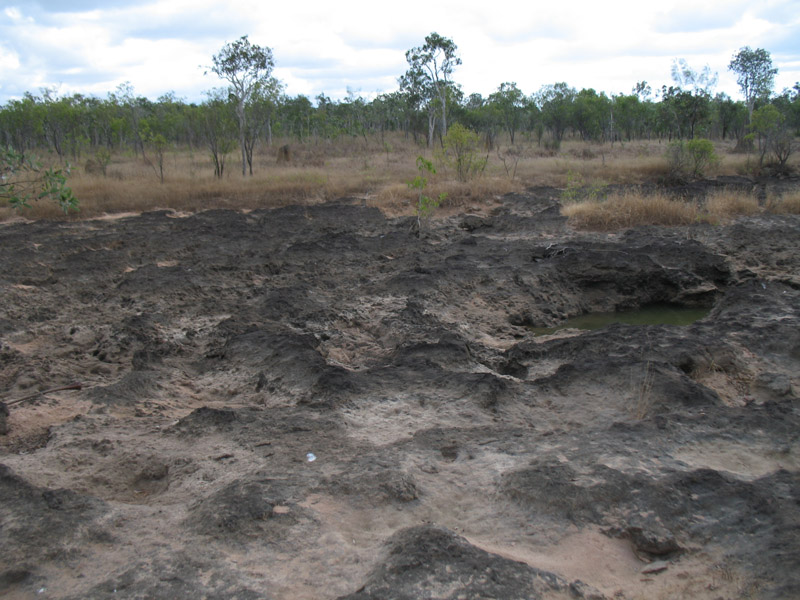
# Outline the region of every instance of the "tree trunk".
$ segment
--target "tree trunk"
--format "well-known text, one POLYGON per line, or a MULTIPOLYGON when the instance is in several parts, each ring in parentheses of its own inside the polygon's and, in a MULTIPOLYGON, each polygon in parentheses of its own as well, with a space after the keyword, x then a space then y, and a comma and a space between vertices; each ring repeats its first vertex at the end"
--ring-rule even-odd
POLYGON ((237 114, 239 122, 239 133, 241 153, 242 163, 242 176, 246 178, 247 172, 247 155, 246 151, 245 128, 244 95, 242 95, 237 106, 237 114))
POLYGON ((447 135, 446 107, 446 98, 443 93, 440 98, 442 105, 442 126, 441 128, 443 137, 447 135))

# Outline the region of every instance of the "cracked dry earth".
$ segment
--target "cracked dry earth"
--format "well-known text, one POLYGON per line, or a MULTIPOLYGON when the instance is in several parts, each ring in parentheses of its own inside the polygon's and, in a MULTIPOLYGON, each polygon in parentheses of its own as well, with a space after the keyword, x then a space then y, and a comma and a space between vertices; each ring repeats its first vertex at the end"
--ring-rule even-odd
POLYGON ((761 215, 724 226, 647 227, 614 234, 576 233, 559 214, 558 190, 541 188, 472 207, 469 213, 434 220, 420 239, 410 233, 412 223, 348 201, 243 213, 214 210, 190 216, 158 211, 111 220, 0 224, 2 311, 0 315, 0 389, 8 406, 0 439, 0 596, 11 598, 407 599, 426 598, 795 598, 800 596, 800 435, 797 394, 800 359, 800 218, 761 215), (537 337, 530 327, 556 325, 571 315, 644 306, 654 303, 708 307, 709 315, 689 326, 615 324, 595 331, 566 330, 537 337), (75 382, 84 386, 14 402, 33 393, 75 382))

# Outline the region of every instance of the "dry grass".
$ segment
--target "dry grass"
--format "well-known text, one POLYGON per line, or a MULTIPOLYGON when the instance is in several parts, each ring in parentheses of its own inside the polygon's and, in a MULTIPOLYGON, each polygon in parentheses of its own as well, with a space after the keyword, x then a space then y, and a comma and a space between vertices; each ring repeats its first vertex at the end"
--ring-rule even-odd
MULTIPOLYGON (((546 185, 556 187, 566 187, 569 173, 578 173, 587 184, 642 183, 668 175, 669 169, 664 153, 666 146, 655 142, 640 142, 624 144, 589 144, 571 141, 563 143, 558 154, 541 152, 535 144, 525 149, 517 167, 517 175, 520 179, 533 185, 546 185)), ((495 163, 499 163, 496 157, 491 156, 495 163)))
POLYGON ((728 223, 739 217, 755 215, 764 212, 779 214, 800 214, 800 191, 770 200, 763 208, 754 194, 740 191, 726 190, 712 192, 703 204, 672 198, 662 193, 647 194, 634 189, 620 194, 612 194, 606 199, 595 199, 567 204, 561 210, 575 228, 600 231, 609 231, 643 225, 673 226, 690 224, 696 222, 706 222, 715 224, 728 223))
POLYGON ((632 227, 639 225, 661 225, 672 226, 690 224, 698 219, 698 208, 694 203, 675 200, 664 194, 643 194, 635 190, 623 193, 610 195, 607 199, 591 200, 569 204, 563 207, 562 212, 576 228, 603 231, 607 231, 632 227))
POLYGON ((727 222, 740 216, 746 216, 758 213, 760 209, 757 198, 751 193, 732 190, 723 190, 711 193, 706 200, 704 210, 707 219, 716 222, 727 222))
POLYGON ((770 199, 767 205, 767 211, 778 214, 800 214, 800 191, 783 195, 782 197, 770 199))
MULTIPOLYGON (((397 133, 382 138, 353 138, 302 143, 289 142, 293 156, 290 164, 276 164, 276 149, 288 140, 277 140, 272 148, 263 147, 255 159, 254 176, 242 178, 236 152, 229 155, 222 180, 214 177, 210 158, 203 149, 175 151, 166 156, 163 185, 151 163, 132 155, 115 154, 105 176, 84 170, 85 156, 68 180, 81 204, 80 214, 64 217, 54 205, 41 201, 23 215, 29 218, 90 218, 109 214, 160 209, 195 211, 212 208, 257 209, 296 203, 315 203, 345 197, 358 197, 392 215, 413 215, 417 194, 406 185, 416 176, 415 157, 422 155, 437 162, 434 153, 397 133)), ((647 141, 598 145, 565 140, 558 152, 549 151, 529 140, 517 144, 512 154, 504 144, 500 152, 489 151, 486 172, 468 184, 457 182, 453 173, 437 163, 438 174, 431 176, 426 194, 433 197, 445 192, 446 198, 437 215, 493 204, 501 195, 534 186, 567 187, 569 177, 579 176, 585 186, 596 187, 611 184, 638 184, 663 178, 670 172, 664 155, 667 142, 647 141)), ((608 203, 569 207, 573 220, 598 229, 636 225, 636 219, 654 223, 691 221, 691 204, 669 205, 662 196, 639 201, 631 196, 610 198, 608 203)), ((749 169, 748 156, 730 154, 729 144, 717 144, 717 152, 724 157, 718 174, 737 174, 749 169)), ((787 197, 773 203, 776 212, 797 212, 798 199, 787 197)), ((7 207, 1 207, 0 221, 19 216, 7 207)), ((736 209, 722 207, 718 213, 736 214, 736 209)), ((735 201, 714 199, 714 203, 727 206, 735 201)))

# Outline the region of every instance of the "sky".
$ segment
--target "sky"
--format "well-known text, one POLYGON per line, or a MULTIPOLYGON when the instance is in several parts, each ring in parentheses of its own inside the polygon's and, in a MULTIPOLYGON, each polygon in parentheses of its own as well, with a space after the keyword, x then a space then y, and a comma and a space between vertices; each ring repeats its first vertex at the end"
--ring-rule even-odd
POLYGON ((213 56, 227 43, 247 34, 251 43, 272 49, 276 66, 273 74, 284 83, 286 94, 343 99, 350 93, 369 98, 398 89, 397 78, 407 70, 405 51, 421 44, 431 31, 453 40, 463 61, 452 76, 466 94, 489 95, 503 82, 515 82, 527 96, 556 81, 609 94, 630 93, 637 81, 647 81, 654 91, 672 83, 670 73, 673 60, 683 58, 697 72, 707 65, 720 76, 714 91, 742 99, 734 74, 727 69, 731 58, 742 46, 768 49, 777 68, 776 93, 800 81, 800 0, 661 0, 657 2, 606 0, 488 2, 473 0, 381 3, 370 0, 0 0, 0 105, 29 92, 39 96, 43 88, 54 89, 57 95, 84 94, 103 98, 127 81, 137 94, 154 100, 168 91, 189 102, 200 102, 207 91, 226 84, 207 70, 213 56))

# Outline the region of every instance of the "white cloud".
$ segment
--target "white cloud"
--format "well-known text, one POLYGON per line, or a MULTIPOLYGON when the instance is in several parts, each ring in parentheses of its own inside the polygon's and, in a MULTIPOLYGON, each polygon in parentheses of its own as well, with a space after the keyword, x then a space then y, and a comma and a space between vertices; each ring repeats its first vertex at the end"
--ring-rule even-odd
POLYGON ((795 2, 775 0, 753 7, 739 0, 716 0, 699 5, 692 0, 667 0, 651 5, 631 0, 562 3, 501 5, 474 0, 447 0, 426 5, 425 11, 398 10, 389 17, 375 3, 357 0, 286 2, 195 0, 160 0, 152 2, 83 0, 39 0, 32 2, 2 0, 0 18, 0 102, 44 86, 59 86, 64 91, 104 95, 122 81, 131 81, 137 93, 154 97, 173 89, 179 96, 200 101, 203 91, 222 84, 212 76, 204 77, 202 68, 225 43, 248 33, 252 42, 274 48, 276 75, 285 82, 288 94, 344 96, 348 88, 367 94, 396 89, 397 78, 406 70, 405 51, 424 42, 424 37, 433 30, 456 41, 463 63, 453 76, 466 93, 490 94, 504 81, 514 81, 528 95, 546 84, 563 81, 576 88, 590 87, 609 93, 627 93, 637 81, 646 80, 655 88, 668 83, 672 58, 685 58, 697 70, 707 64, 721 76, 718 88, 738 97, 735 80, 726 70, 731 57, 742 46, 774 48, 773 57, 779 69, 777 90, 800 80, 800 13, 795 2))

